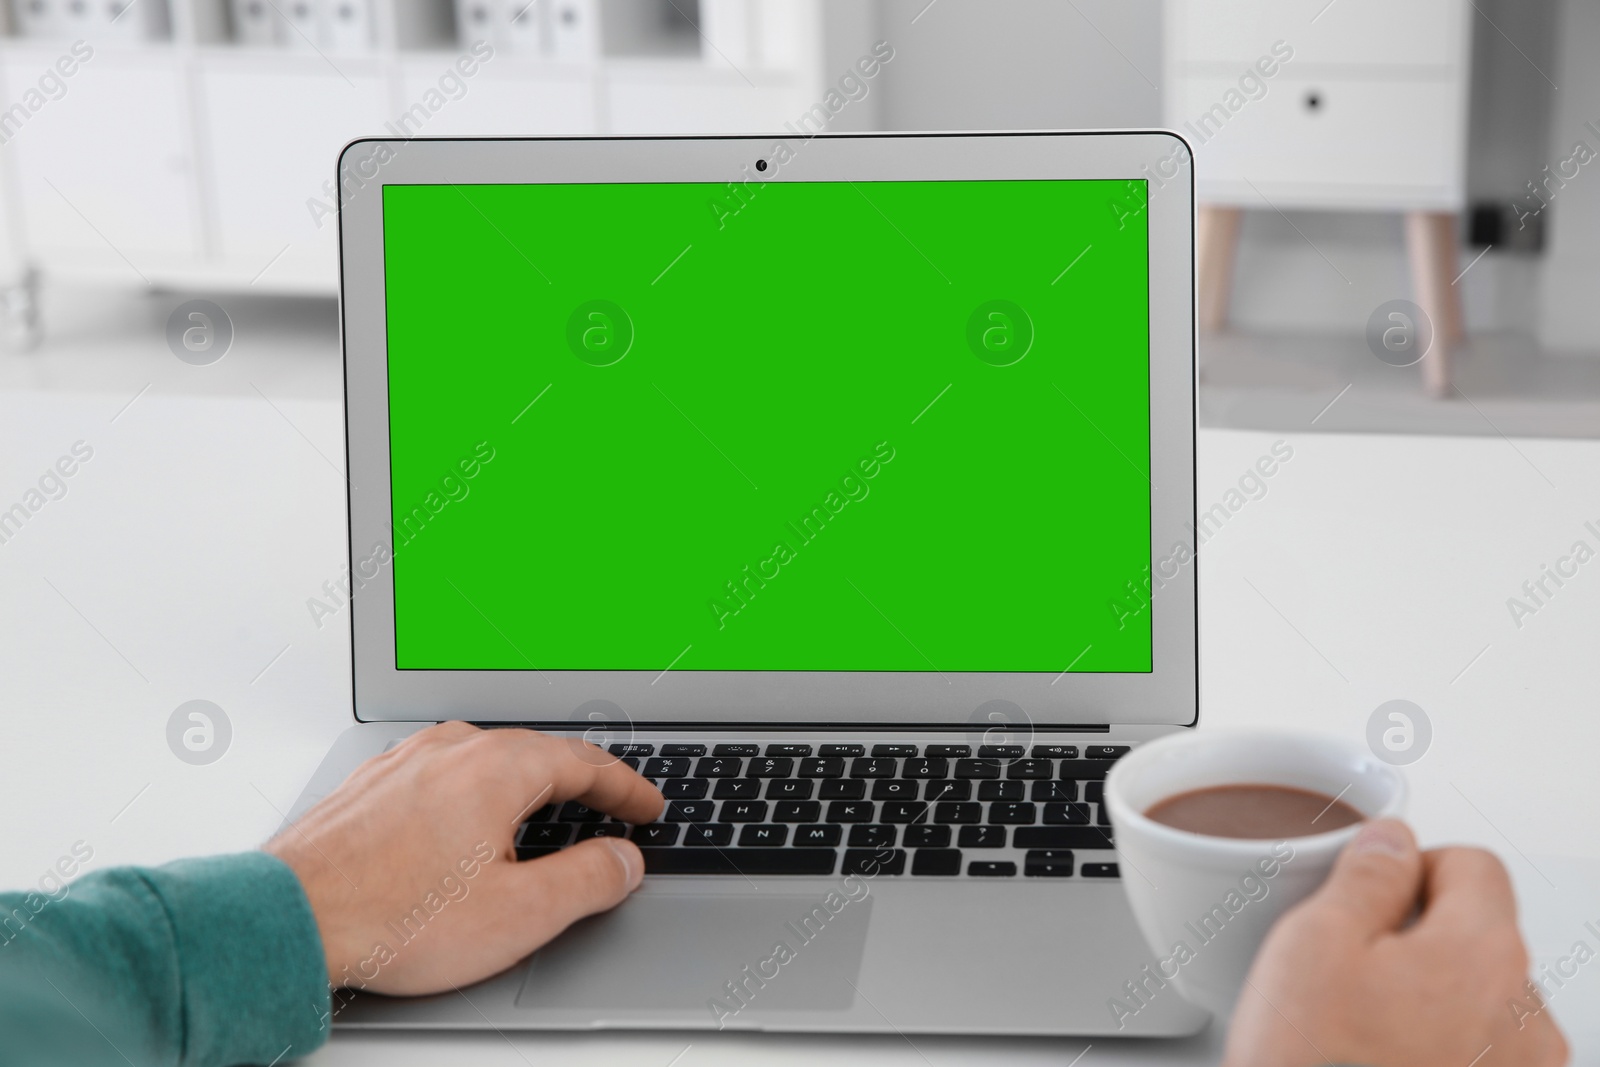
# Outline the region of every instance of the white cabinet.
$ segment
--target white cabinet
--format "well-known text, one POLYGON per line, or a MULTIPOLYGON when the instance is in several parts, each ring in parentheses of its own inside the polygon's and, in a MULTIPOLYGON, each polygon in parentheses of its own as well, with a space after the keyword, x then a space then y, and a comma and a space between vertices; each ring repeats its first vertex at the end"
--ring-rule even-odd
POLYGON ((1457 215, 1464 204, 1471 0, 1169 0, 1165 9, 1166 76, 1164 92, 1167 124, 1191 141, 1197 205, 1198 307, 1201 328, 1216 331, 1226 323, 1236 242, 1242 209, 1399 211, 1405 213, 1416 301, 1433 323, 1433 347, 1422 359, 1423 378, 1435 396, 1448 392, 1451 348, 1463 338, 1459 293, 1454 287, 1457 215))
POLYGON ((390 117, 388 76, 373 60, 341 60, 337 72, 316 56, 272 57, 205 57, 198 65, 196 84, 200 126, 207 146, 218 257, 231 271, 274 288, 328 288, 337 284, 337 217, 328 209, 338 152, 354 136, 385 133, 384 124, 390 117))
POLYGON ((1279 208, 1420 209, 1457 210, 1464 199, 1460 125, 1436 117, 1449 116, 1458 104, 1456 86, 1445 80, 1398 81, 1291 74, 1292 64, 1272 80, 1265 95, 1246 104, 1218 130, 1202 118, 1237 87, 1237 78, 1198 75, 1184 78, 1173 89, 1176 110, 1194 129, 1177 126, 1196 145, 1198 198, 1204 202, 1262 206, 1263 197, 1279 208))
MULTIPOLYGON (((481 65, 471 78, 451 80, 443 103, 419 130, 425 135, 482 136, 585 134, 596 130, 595 99, 590 72, 581 68, 517 63, 514 57, 503 58, 498 52, 490 62, 481 65)), ((408 107, 440 89, 440 80, 452 70, 453 53, 405 59, 402 74, 402 93, 408 107)))
POLYGON ((801 83, 784 81, 749 86, 736 72, 725 70, 696 70, 691 77, 665 77, 645 71, 619 71, 607 78, 611 133, 623 135, 654 135, 674 133, 727 133, 782 132, 785 123, 797 120, 815 100, 801 83))
POLYGON ((1470 16, 1469 0, 1173 0, 1167 5, 1165 102, 1168 125, 1184 134, 1195 148, 1197 202, 1289 208, 1458 211, 1463 204, 1470 16))
POLYGON ((181 72, 161 49, 153 52, 99 48, 67 78, 56 80, 66 87, 56 99, 45 95, 37 109, 28 114, 22 102, 70 48, 70 44, 30 45, 7 50, 3 57, 4 98, 23 107, 6 112, 6 181, 27 208, 20 212, 22 239, 43 265, 139 284, 167 265, 194 257, 200 251, 197 190, 181 72))

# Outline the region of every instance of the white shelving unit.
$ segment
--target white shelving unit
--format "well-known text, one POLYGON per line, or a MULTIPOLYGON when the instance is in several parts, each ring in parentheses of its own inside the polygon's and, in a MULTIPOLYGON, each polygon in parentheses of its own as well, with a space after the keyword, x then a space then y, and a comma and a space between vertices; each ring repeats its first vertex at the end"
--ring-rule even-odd
MULTIPOLYGON (((333 294, 336 290, 337 221, 331 210, 335 157, 347 140, 364 135, 646 134, 778 131, 814 106, 872 45, 872 5, 835 0, 540 0, 531 10, 568 32, 552 58, 522 39, 461 41, 452 0, 368 0, 370 42, 313 43, 281 24, 278 45, 242 45, 229 0, 139 0, 140 5, 166 5, 153 40, 119 30, 94 40, 93 28, 55 39, 18 37, 15 16, 0 39, 0 109, 22 101, 80 38, 93 53, 61 82, 66 89, 22 117, 0 110, 0 249, 14 286, 37 275, 166 288, 333 294), (572 27, 579 19, 590 20, 587 36, 572 27)), ((830 130, 873 128, 878 94, 871 92, 833 116, 830 130)), ((292 11, 297 0, 278 0, 273 10, 292 11)))

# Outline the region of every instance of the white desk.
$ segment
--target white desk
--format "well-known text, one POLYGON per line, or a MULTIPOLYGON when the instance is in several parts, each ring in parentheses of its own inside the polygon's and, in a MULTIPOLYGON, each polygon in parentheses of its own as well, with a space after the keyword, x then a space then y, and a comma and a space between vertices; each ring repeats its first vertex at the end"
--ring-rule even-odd
MULTIPOLYGON (((7 507, 78 438, 90 442, 95 456, 0 552, 0 732, 6 756, 0 798, 6 816, 0 885, 29 884, 80 838, 96 850, 92 868, 252 847, 270 833, 349 714, 348 644, 340 627, 316 629, 304 602, 342 569, 343 479, 318 452, 342 457, 340 414, 334 402, 239 396, 175 396, 158 385, 117 416, 137 386, 102 394, 0 391, 0 509, 7 507), (235 737, 226 758, 206 768, 183 765, 166 749, 165 722, 178 703, 199 697, 218 702, 232 719, 235 737)), ((1304 435, 1284 434, 1295 454, 1268 483, 1268 493, 1230 516, 1202 553, 1202 707, 1205 726, 1285 723, 1358 737, 1377 704, 1401 696, 1427 709, 1436 733, 1430 753, 1410 769, 1413 819, 1426 844, 1472 841, 1506 858, 1523 901, 1525 928, 1542 963, 1565 953, 1600 914, 1600 776, 1596 776, 1600 560, 1588 564, 1517 630, 1505 602, 1580 537, 1600 547, 1582 522, 1600 519, 1600 442, 1304 435)), ((676 1067, 752 1062, 942 1064, 994 1060, 1064 1066, 1083 1049, 1081 1042, 706 1035, 484 1035, 444 1036, 339 1035, 312 1063, 625 1063, 664 1067, 693 1043, 676 1067)), ((1278 435, 1209 431, 1201 435, 1201 507, 1214 503, 1278 435)), ((1590 964, 1552 1001, 1582 1063, 1600 1059, 1600 964, 1590 964)), ((1179 1044, 1097 1042, 1083 1063, 1214 1063, 1218 1047, 1213 1036, 1179 1044)))

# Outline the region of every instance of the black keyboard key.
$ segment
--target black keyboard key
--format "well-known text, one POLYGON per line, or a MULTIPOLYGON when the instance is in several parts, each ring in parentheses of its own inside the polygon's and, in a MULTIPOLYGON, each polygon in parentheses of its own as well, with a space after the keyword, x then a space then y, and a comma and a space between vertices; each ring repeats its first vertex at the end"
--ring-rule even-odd
POLYGON ((818 795, 823 800, 860 799, 865 797, 867 782, 861 779, 830 779, 821 782, 818 795))
POLYGON ((693 800, 691 801, 675 801, 668 804, 664 821, 680 823, 685 822, 697 823, 710 821, 715 804, 708 800, 693 800))
POLYGON ((981 804, 966 802, 940 802, 935 809, 935 821, 941 823, 964 824, 974 824, 981 821, 982 809, 981 804))
POLYGON ((646 777, 665 778, 683 778, 688 776, 690 772, 691 760, 686 757, 657 757, 648 759, 645 763, 643 773, 646 777))
POLYGON ((928 757, 959 758, 970 757, 972 753, 971 746, 964 744, 930 744, 924 750, 924 755, 928 757))
POLYGON ((798 774, 806 778, 837 778, 842 777, 844 770, 844 759, 839 757, 824 756, 801 759, 798 774))
POLYGON ((875 804, 869 801, 832 801, 828 806, 826 818, 828 822, 839 823, 857 823, 874 821, 875 804))
POLYGON ((824 744, 819 747, 818 754, 822 757, 859 757, 865 755, 865 747, 860 744, 824 744))
POLYGON ((996 779, 1000 777, 1000 764, 998 760, 990 759, 961 759, 956 761, 955 768, 955 777, 959 779, 996 779))
POLYGON ((876 849, 874 850, 847 850, 841 870, 841 874, 857 874, 869 877, 880 875, 903 875, 905 870, 906 852, 898 849, 876 849))
POLYGON ((896 827, 889 825, 872 824, 868 825, 852 825, 848 837, 848 845, 853 848, 886 848, 894 845, 896 838, 896 827))
POLYGON ((942 849, 949 846, 951 839, 951 827, 946 825, 931 825, 919 824, 905 827, 902 842, 906 848, 919 848, 942 849))
POLYGON ((550 823, 548 824, 528 824, 523 827, 520 837, 517 843, 519 847, 554 847, 567 844, 572 839, 573 827, 568 823, 550 823))
POLYGON ((720 847, 730 845, 733 837, 733 826, 725 823, 696 823, 685 826, 684 846, 711 847, 720 847))
POLYGON ((795 758, 812 756, 812 745, 806 744, 768 744, 765 749, 764 755, 770 757, 788 757, 795 758))
POLYGON ((972 861, 968 867, 968 876, 983 877, 1011 877, 1016 875, 1017 871, 1015 862, 1001 861, 972 861))
POLYGON ((838 845, 842 836, 842 827, 837 825, 815 824, 797 826, 792 843, 797 847, 834 847, 838 845))
POLYGON ((780 847, 786 843, 789 830, 788 826, 771 824, 761 824, 757 825, 746 825, 741 830, 738 843, 742 847, 780 847))
POLYGON ((1104 781, 1091 781, 1085 783, 1084 800, 1088 802, 1103 803, 1104 781))
POLYGON ((1084 863, 1081 868, 1082 877, 1093 878, 1120 878, 1119 865, 1113 861, 1103 863, 1084 863))
POLYGON ((706 755, 706 745, 700 744, 673 743, 661 745, 661 755, 668 757, 680 756, 689 757, 698 757, 706 755))
POLYGON ((1007 777, 1011 779, 1024 780, 1041 780, 1053 777, 1053 761, 1046 759, 1019 759, 1012 762, 1007 769, 1007 777))
POLYGON ((874 744, 871 753, 873 757, 916 757, 918 753, 918 746, 911 744, 874 744))
POLYGON ((814 782, 808 779, 775 779, 768 782, 765 795, 770 799, 809 799, 812 795, 814 787, 814 782))
POLYGON ((1004 759, 1013 759, 1023 757, 1025 753, 1025 746, 1021 745, 1001 744, 988 744, 979 746, 978 755, 983 758, 1004 759))
POLYGON ((560 822, 595 822, 602 821, 605 817, 604 813, 590 808, 575 801, 570 801, 561 806, 558 817, 560 822))
POLYGON ((1108 806, 1102 802, 1098 807, 1096 822, 1097 826, 1107 827, 1111 827, 1108 806))
POLYGON ((1045 805, 1043 815, 1044 824, 1069 825, 1088 825, 1090 821, 1088 805, 1083 803, 1050 803, 1045 805))
POLYGON ((766 820, 769 802, 748 800, 729 800, 722 804, 720 815, 721 821, 731 823, 758 823, 766 820))
POLYGON ((920 801, 891 801, 884 803, 880 816, 883 822, 902 824, 918 822, 927 819, 928 803, 920 801))
POLYGON ((1114 761, 1102 759, 1098 760, 1083 759, 1069 760, 1063 759, 1059 765, 1059 777, 1064 780, 1103 780, 1114 761))
POLYGON ((924 791, 924 799, 932 801, 964 801, 970 799, 972 792, 972 782, 965 780, 937 780, 928 782, 924 791))
POLYGON ((778 801, 775 806, 773 820, 786 823, 807 822, 814 822, 821 818, 821 804, 815 801, 778 801))
POLYGON ((1091 827, 1046 825, 1018 827, 1013 833, 1013 846, 1020 849, 1106 849, 1115 848, 1110 831, 1091 827))
POLYGON ((737 758, 714 757, 703 757, 697 761, 694 773, 696 777, 709 778, 728 778, 740 776, 743 760, 737 758))
POLYGON ((518 862, 538 859, 556 853, 561 850, 554 847, 529 847, 517 846, 516 851, 516 858, 518 862))
POLYGON ((1033 745, 1030 754, 1033 758, 1054 759, 1064 758, 1069 759, 1076 759, 1080 755, 1076 745, 1033 745))
POLYGON ((714 748, 712 753, 713 757, 746 757, 759 755, 759 746, 755 744, 718 744, 714 748))
POLYGON ((1130 751, 1132 747, 1125 745, 1090 745, 1085 748, 1085 757, 1092 759, 1116 760, 1130 751))
POLYGON ((978 785, 978 801, 1021 801, 1025 799, 1025 786, 1023 782, 1017 781, 980 781, 978 785))
POLYGON ((1072 781, 1034 781, 1031 787, 1031 799, 1037 802, 1068 802, 1077 800, 1077 783, 1072 781))
POLYGON ((892 758, 864 757, 855 759, 851 762, 850 777, 855 778, 877 779, 894 777, 896 772, 896 760, 892 758))
POLYGON ((987 825, 961 826, 957 844, 962 848, 1003 848, 1006 843, 1007 830, 1004 826, 987 825))
POLYGON ((621 763, 636 771, 640 769, 641 760, 636 757, 624 757, 620 759, 621 763))
POLYGON ((580 825, 576 836, 576 841, 581 841, 596 837, 615 837, 620 838, 626 836, 627 828, 624 824, 612 822, 606 823, 592 823, 580 825))
POLYGON ((792 775, 794 764, 794 759, 786 757, 768 757, 751 758, 746 769, 746 774, 753 778, 784 778, 792 775))
POLYGON ((902 771, 902 776, 907 779, 925 780, 930 779, 942 779, 948 776, 949 761, 945 758, 911 758, 905 760, 902 771))
POLYGON ((632 839, 638 846, 671 846, 677 842, 681 829, 677 824, 655 823, 641 825, 634 828, 632 839))
POLYGON ((915 876, 954 876, 960 874, 962 854, 959 850, 942 848, 920 848, 913 853, 911 873, 915 876))
POLYGON ((837 859, 837 851, 818 849, 759 848, 727 850, 713 849, 643 848, 646 874, 706 875, 713 874, 777 875, 832 875, 837 859))
POLYGON ((1062 850, 1037 850, 1026 853, 1023 870, 1024 876, 1039 877, 1070 877, 1073 873, 1074 860, 1072 851, 1062 850))
POLYGON ((989 822, 996 825, 1032 825, 1037 819, 1037 808, 1032 802, 999 802, 990 804, 989 815, 989 822))
POLYGON ((529 815, 526 821, 531 822, 546 822, 552 820, 557 810, 556 806, 552 804, 543 807, 529 815))
POLYGON ((612 755, 620 757, 648 757, 654 755, 655 745, 646 743, 619 743, 608 746, 608 752, 612 755))
POLYGON ((716 799, 730 800, 737 799, 754 799, 760 796, 762 785, 761 780, 750 778, 741 778, 737 779, 721 779, 716 781, 711 795, 716 799))
POLYGON ((919 793, 920 783, 903 779, 889 779, 874 781, 871 795, 874 800, 906 800, 915 799, 919 793))

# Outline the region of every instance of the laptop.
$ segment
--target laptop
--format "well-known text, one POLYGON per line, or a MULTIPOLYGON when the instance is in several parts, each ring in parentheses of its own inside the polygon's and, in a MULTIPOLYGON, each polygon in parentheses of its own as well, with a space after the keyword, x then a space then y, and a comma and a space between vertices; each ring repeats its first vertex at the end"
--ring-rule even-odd
POLYGON ((1143 876, 1119 861, 1100 791, 1109 765, 1132 747, 1197 723, 1192 192, 1188 146, 1167 132, 358 140, 339 159, 343 342, 346 372, 354 717, 294 808, 301 813, 363 761, 441 719, 584 736, 654 781, 669 800, 660 823, 628 827, 573 802, 534 812, 516 833, 522 863, 595 835, 631 836, 647 858, 644 886, 615 911, 582 922, 515 968, 462 992, 418 999, 340 996, 337 1026, 420 1028, 644 1028, 1157 1036, 1195 1033, 1207 1017, 1152 981, 1121 881, 1143 876))

